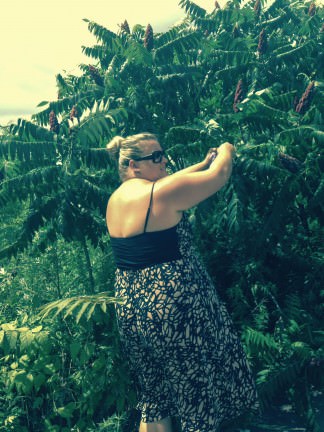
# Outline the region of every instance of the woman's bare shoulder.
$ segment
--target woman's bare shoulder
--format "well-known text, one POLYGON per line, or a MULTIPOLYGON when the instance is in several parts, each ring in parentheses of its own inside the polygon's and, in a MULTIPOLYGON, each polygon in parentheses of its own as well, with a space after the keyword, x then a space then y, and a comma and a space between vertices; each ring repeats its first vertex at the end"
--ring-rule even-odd
POLYGON ((137 201, 146 196, 152 185, 152 182, 146 180, 138 179, 131 179, 133 180, 126 181, 119 186, 112 194, 109 199, 108 204, 109 206, 113 205, 117 203, 128 203, 133 201, 137 201))

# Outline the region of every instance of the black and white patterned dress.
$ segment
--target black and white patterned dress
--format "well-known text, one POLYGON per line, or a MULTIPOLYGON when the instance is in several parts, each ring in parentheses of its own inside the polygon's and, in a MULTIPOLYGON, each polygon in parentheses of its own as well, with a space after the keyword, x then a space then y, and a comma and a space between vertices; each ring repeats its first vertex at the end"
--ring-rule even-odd
POLYGON ((216 290, 193 245, 191 227, 185 214, 177 227, 181 259, 153 265, 137 270, 116 270, 116 296, 125 298, 125 304, 116 306, 120 333, 130 364, 140 383, 140 391, 138 407, 142 413, 142 422, 154 422, 169 416, 180 416, 182 432, 216 432, 223 421, 232 419, 244 412, 257 407, 257 396, 252 376, 241 344, 225 307, 218 298, 216 290))

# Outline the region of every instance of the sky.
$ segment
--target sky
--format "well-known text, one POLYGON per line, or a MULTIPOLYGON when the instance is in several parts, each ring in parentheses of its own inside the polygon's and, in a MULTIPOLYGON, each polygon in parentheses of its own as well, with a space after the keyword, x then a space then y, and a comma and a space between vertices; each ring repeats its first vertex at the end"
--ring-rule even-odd
MULTIPOLYGON (((178 4, 178 0, 66 0, 1 0, 0 31, 0 53, 1 57, 0 72, 0 125, 5 125, 20 118, 30 118, 31 114, 37 112, 37 105, 44 100, 50 101, 57 99, 56 81, 55 76, 59 73, 63 74, 68 73, 76 75, 80 73, 78 65, 82 63, 93 64, 94 60, 82 54, 81 46, 93 46, 96 42, 95 38, 89 31, 84 18, 94 21, 114 32, 118 32, 118 25, 127 19, 131 29, 136 23, 146 26, 149 22, 155 32, 167 30, 186 14, 178 4)), ((214 0, 195 0, 195 3, 211 12, 214 7, 214 0)))

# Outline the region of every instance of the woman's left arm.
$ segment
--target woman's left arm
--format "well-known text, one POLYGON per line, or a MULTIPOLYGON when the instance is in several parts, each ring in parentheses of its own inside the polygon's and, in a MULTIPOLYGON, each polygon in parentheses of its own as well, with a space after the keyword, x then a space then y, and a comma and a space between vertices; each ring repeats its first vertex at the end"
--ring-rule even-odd
POLYGON ((214 158, 214 155, 217 155, 217 149, 215 148, 210 148, 204 160, 197 163, 189 166, 172 174, 174 176, 192 173, 202 171, 206 169, 208 169, 214 158))

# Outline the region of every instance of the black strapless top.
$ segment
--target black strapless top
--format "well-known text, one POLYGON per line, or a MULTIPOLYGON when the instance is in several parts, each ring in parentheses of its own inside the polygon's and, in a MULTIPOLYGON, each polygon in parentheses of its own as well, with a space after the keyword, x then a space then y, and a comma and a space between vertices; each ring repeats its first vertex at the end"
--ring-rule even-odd
POLYGON ((116 237, 112 237, 110 238, 116 266, 121 269, 132 270, 141 269, 152 265, 170 261, 180 259, 181 255, 179 250, 177 230, 177 225, 168 229, 160 231, 147 232, 131 237, 122 238, 116 237))
POLYGON ((148 207, 143 233, 129 237, 114 237, 110 236, 110 240, 116 266, 120 269, 133 270, 142 269, 155 264, 159 264, 181 258, 178 241, 177 225, 164 230, 150 232, 146 232, 146 228, 151 208, 153 195, 153 191, 155 183, 153 183, 150 199, 149 208, 148 207))

